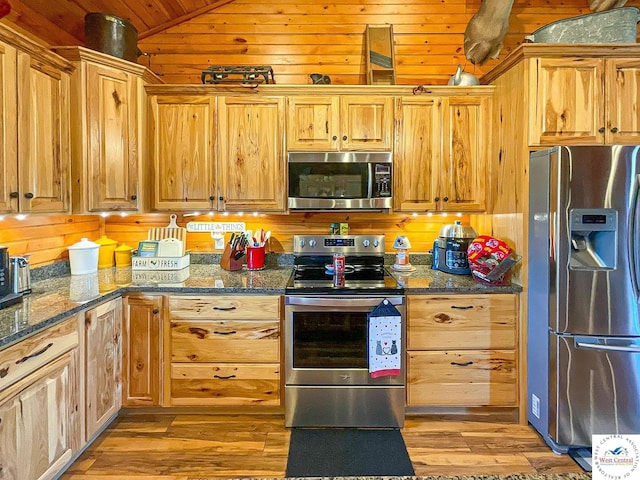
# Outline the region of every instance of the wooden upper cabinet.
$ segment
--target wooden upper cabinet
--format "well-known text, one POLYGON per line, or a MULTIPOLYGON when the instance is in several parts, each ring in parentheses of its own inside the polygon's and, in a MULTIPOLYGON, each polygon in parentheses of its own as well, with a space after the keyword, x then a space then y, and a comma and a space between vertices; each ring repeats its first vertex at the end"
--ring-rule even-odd
POLYGON ((340 130, 342 150, 391 150, 393 127, 393 98, 389 96, 344 96, 341 100, 340 130))
POLYGON ((640 58, 613 58, 605 60, 605 104, 606 108, 605 143, 610 144, 638 144, 640 137, 640 58))
POLYGON ((67 213, 70 209, 70 75, 73 70, 72 64, 4 25, 0 25, 0 124, 1 131, 0 152, 0 213, 67 213))
POLYGON ((397 122, 396 142, 394 160, 394 183, 393 188, 394 210, 401 211, 428 211, 437 209, 436 196, 442 151, 440 138, 442 102, 440 97, 401 97, 396 114, 397 122))
POLYGON ((398 131, 396 137, 394 164, 394 211, 484 211, 486 203, 486 181, 490 135, 486 130, 490 115, 490 96, 463 95, 448 97, 402 97, 399 101, 397 116, 398 131))
POLYGON ((150 100, 150 134, 153 163, 153 199, 152 210, 217 210, 217 175, 215 161, 216 117, 215 96, 151 95, 150 100))
POLYGON ((88 142, 87 183, 89 199, 89 211, 102 210, 137 210, 139 198, 138 193, 139 158, 137 130, 138 114, 139 79, 128 73, 97 65, 87 65, 87 124, 89 129, 88 142))
POLYGON ((219 139, 218 159, 220 186, 220 208, 226 211, 285 211, 287 192, 285 185, 284 130, 284 97, 244 97, 218 97, 219 139))
POLYGON ((529 103, 534 110, 529 119, 529 137, 531 145, 546 145, 588 143, 602 143, 604 139, 604 105, 603 60, 596 58, 566 57, 562 58, 537 58, 532 60, 530 84, 529 103))
POLYGON ((0 144, 0 213, 15 213, 19 209, 18 188, 17 125, 17 119, 16 66, 16 49, 0 42, 0 87, 1 91, 0 100, 0 130, 2 134, 2 140, 0 144))
POLYGON ((143 66, 82 47, 59 47, 54 50, 72 62, 75 68, 70 81, 74 95, 72 102, 72 123, 74 127, 72 138, 72 178, 73 186, 72 205, 74 214, 106 211, 143 211, 146 206, 145 184, 142 179, 145 150, 142 140, 146 131, 146 97, 143 78, 146 70, 143 66))
POLYGON ((288 98, 287 129, 287 150, 310 151, 350 151, 354 150, 385 151, 391 150, 393 129, 393 98, 389 96, 369 96, 346 95, 342 96, 292 96, 288 98))
POLYGON ((486 184, 489 146, 492 132, 489 132, 491 99, 487 96, 456 96, 443 99, 443 150, 439 186, 436 199, 440 204, 440 210, 459 211, 484 211, 486 203, 486 184))
POLYGON ((287 150, 332 151, 338 151, 340 143, 338 135, 339 129, 339 97, 335 96, 322 97, 318 96, 293 96, 287 98, 287 150))
POLYGON ((530 59, 530 83, 532 87, 528 96, 532 111, 529 126, 529 145, 616 144, 636 144, 640 136, 640 112, 639 108, 640 86, 640 61, 636 58, 624 58, 545 57, 530 59))

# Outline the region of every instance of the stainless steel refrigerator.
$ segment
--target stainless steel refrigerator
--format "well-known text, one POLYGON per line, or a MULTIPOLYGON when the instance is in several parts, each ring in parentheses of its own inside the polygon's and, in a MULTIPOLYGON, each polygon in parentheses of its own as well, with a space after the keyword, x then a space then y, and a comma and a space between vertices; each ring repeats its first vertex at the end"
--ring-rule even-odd
POLYGON ((640 212, 639 199, 640 173, 639 146, 574 146, 558 147, 530 154, 530 203, 528 243, 528 419, 554 451, 564 452, 573 447, 591 447, 591 434, 640 434, 640 212))

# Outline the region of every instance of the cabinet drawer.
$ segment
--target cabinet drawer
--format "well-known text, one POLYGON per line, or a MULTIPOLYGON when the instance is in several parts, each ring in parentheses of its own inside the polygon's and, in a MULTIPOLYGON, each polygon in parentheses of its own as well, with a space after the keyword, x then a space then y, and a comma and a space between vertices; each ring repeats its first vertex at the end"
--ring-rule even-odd
POLYGON ((272 321, 228 320, 218 321, 195 321, 187 322, 171 321, 171 362, 222 362, 226 361, 239 362, 279 362, 279 322, 272 321))
POLYGON ((2 351, 0 357, 0 391, 50 362, 78 345, 78 322, 76 316, 24 340, 2 351))
POLYGON ((252 405, 280 406, 280 369, 279 364, 210 364, 171 364, 171 405, 245 406, 252 405))
POLYGON ((408 405, 413 406, 500 406, 517 405, 517 392, 515 351, 499 350, 490 351, 482 350, 470 350, 468 351, 408 351, 408 370, 407 391, 408 405))
POLYGON ((230 296, 194 297, 188 296, 173 296, 169 298, 169 308, 171 319, 213 319, 218 320, 225 319, 276 320, 280 318, 280 298, 276 296, 237 296, 230 296))
POLYGON ((408 297, 408 349, 461 349, 465 348, 482 349, 514 349, 516 342, 517 296, 509 294, 487 294, 485 295, 458 295, 447 297, 412 295, 408 297))

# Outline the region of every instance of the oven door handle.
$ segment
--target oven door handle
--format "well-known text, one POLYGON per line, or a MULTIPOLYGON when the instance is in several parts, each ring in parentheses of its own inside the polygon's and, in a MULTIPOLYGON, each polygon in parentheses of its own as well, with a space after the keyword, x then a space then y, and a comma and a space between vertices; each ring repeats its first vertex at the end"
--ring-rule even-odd
POLYGON ((308 297, 298 297, 292 296, 290 297, 286 297, 286 304, 289 305, 316 306, 322 306, 333 307, 337 306, 354 307, 376 307, 385 299, 389 301, 392 305, 401 305, 405 302, 403 297, 385 297, 369 298, 345 296, 308 297))

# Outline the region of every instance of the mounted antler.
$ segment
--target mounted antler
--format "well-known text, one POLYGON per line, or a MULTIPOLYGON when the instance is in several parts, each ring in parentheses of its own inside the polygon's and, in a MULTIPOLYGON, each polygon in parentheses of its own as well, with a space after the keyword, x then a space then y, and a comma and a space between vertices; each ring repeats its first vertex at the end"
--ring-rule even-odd
MULTIPOLYGON (((471 63, 481 65, 485 63, 489 58, 497 58, 503 46, 504 38, 508 30, 508 22, 514 0, 483 0, 480 9, 471 19, 465 31, 464 44, 465 56, 471 63)), ((594 13, 624 6, 627 0, 588 0, 590 8, 594 13)))

